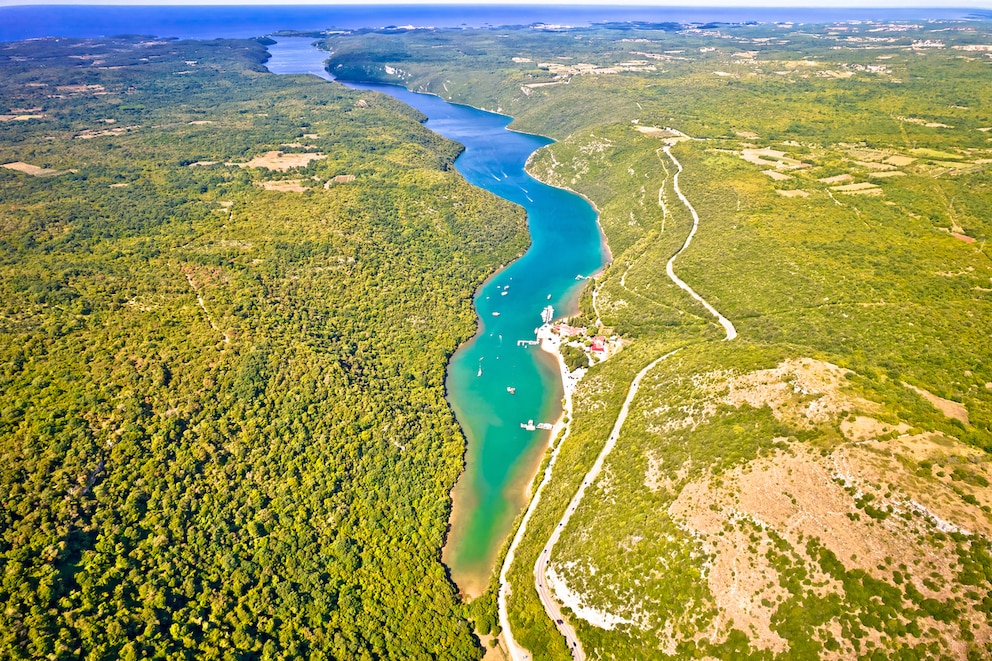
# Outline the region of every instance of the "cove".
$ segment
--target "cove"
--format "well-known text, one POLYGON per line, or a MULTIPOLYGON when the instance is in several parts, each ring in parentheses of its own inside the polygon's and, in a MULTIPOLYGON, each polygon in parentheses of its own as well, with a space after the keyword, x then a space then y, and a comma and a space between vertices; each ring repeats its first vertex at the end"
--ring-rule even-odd
MULTIPOLYGON (((477 336, 459 348, 450 360, 446 385, 449 401, 467 438, 466 467, 454 490, 451 527, 442 558, 461 591, 468 596, 478 596, 488 585, 498 553, 527 498, 526 491, 550 438, 547 430, 522 428, 522 423, 553 423, 561 414, 562 385, 556 360, 537 347, 517 342, 534 340, 545 306, 553 306, 556 318, 574 313, 584 279, 603 267, 608 256, 593 207, 579 195, 538 182, 524 171, 529 155, 553 140, 506 129, 513 118, 447 102, 436 96, 414 93, 394 85, 344 83, 351 88, 386 93, 427 115, 426 128, 465 146, 454 165, 468 182, 524 207, 532 243, 524 255, 489 278, 476 292, 475 305, 480 321, 477 336)), ((327 73, 322 70, 326 54, 312 47, 309 39, 281 39, 269 49, 273 57, 266 65, 275 73, 327 73)))

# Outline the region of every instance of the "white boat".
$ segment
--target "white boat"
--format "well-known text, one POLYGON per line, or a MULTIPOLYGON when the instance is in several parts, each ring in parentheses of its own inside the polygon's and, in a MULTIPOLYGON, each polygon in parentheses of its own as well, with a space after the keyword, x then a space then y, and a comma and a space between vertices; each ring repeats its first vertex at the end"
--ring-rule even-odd
POLYGON ((514 387, 507 387, 506 389, 509 394, 515 394, 516 390, 516 388, 514 387))
POLYGON ((534 423, 532 419, 525 423, 520 423, 520 428, 530 431, 535 431, 537 428, 534 423))
POLYGON ((498 312, 492 312, 492 316, 497 317, 501 316, 500 315, 500 313, 498 312))

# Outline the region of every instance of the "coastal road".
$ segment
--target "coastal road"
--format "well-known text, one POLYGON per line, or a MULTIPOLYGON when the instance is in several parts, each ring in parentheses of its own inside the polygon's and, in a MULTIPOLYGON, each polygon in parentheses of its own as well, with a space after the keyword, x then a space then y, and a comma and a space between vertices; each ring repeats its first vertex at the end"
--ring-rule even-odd
POLYGON ((678 197, 690 212, 693 218, 693 226, 682 248, 671 257, 666 266, 666 272, 670 280, 699 302, 716 318, 725 331, 726 335, 725 340, 732 340, 737 337, 737 332, 733 324, 697 293, 674 273, 673 265, 676 258, 689 247, 691 241, 697 230, 699 223, 699 215, 679 188, 678 179, 683 170, 682 165, 671 153, 671 144, 663 148, 665 152, 678 169, 673 178, 673 186, 678 197))
MULTIPOLYGON (((564 616, 547 583, 545 575, 550 551, 563 529, 564 523, 560 522, 542 552, 535 566, 535 584, 539 597, 546 612, 564 638, 567 646, 571 653, 574 661, 585 661, 585 654, 574 628, 564 616)), ((570 502, 570 512, 575 510, 570 502)))
MULTIPOLYGON (((555 424, 550 436, 552 442, 564 428, 562 436, 553 450, 543 477, 532 498, 504 559, 499 575, 498 614, 503 636, 511 661, 529 661, 533 658, 530 652, 518 644, 513 636, 508 614, 507 598, 509 586, 507 575, 514 558, 516 550, 525 533, 531 516, 538 504, 545 485, 549 482, 561 449, 570 432, 570 423, 572 416, 572 393, 574 389, 574 382, 571 378, 559 351, 560 340, 553 332, 547 325, 537 331, 541 349, 554 355, 557 359, 564 389, 564 405, 562 415, 555 424)), ((559 615, 552 619, 561 619, 559 615)), ((574 640, 574 629, 572 635, 574 640)))
MULTIPOLYGON (((535 587, 545 611, 563 637, 575 661, 585 661, 586 656, 574 628, 567 620, 547 583, 547 569, 554 546, 584 497, 586 488, 593 483, 601 471, 606 459, 616 444, 632 403, 644 376, 659 363, 677 353, 677 349, 656 359, 644 368, 634 377, 610 435, 591 469, 587 473, 538 557, 534 569, 535 587)), ((512 636, 506 602, 508 584, 506 576, 520 540, 523 536, 531 515, 539 501, 542 490, 549 481, 560 450, 570 431, 570 426, 566 424, 564 434, 553 452, 543 478, 530 503, 501 568, 498 601, 499 619, 512 661, 529 661, 532 657, 529 651, 519 646, 512 636)), ((670 280, 704 306, 706 310, 716 318, 725 331, 727 341, 735 339, 738 333, 732 323, 674 273, 673 265, 676 258, 688 248, 698 228, 699 216, 679 187, 678 179, 683 169, 680 163, 671 153, 669 144, 663 150, 678 169, 673 178, 674 191, 693 217, 693 226, 684 244, 667 262, 666 272, 670 280)), ((542 348, 557 355, 566 387, 566 409, 564 419, 571 421, 572 406, 570 385, 567 381, 567 372, 557 347, 557 338, 550 334, 541 338, 542 348)), ((667 213, 661 195, 659 190, 659 203, 667 213)), ((559 432, 557 424, 551 439, 559 432)))
POLYGON ((545 546, 541 552, 534 568, 535 586, 545 610, 565 639, 575 661, 584 661, 585 654, 574 629, 561 614, 560 608, 547 585, 546 575, 548 563, 553 549, 561 534, 584 497, 586 488, 593 483, 601 471, 607 457, 615 446, 641 381, 646 374, 659 363, 677 353, 677 349, 656 359, 644 368, 634 377, 610 435, 594 464, 587 473, 545 546))

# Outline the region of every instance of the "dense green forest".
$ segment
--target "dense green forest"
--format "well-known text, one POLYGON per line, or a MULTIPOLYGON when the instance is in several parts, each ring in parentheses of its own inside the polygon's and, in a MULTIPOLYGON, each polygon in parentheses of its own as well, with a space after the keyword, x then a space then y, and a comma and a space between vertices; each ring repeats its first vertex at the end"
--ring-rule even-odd
POLYGON ((462 466, 464 441, 443 395, 446 358, 475 331, 471 292, 495 268, 526 248, 525 220, 518 209, 466 184, 450 167, 460 148, 422 128, 419 114, 381 95, 354 92, 309 76, 274 76, 263 68, 267 52, 260 42, 182 42, 121 38, 96 40, 34 40, 0 47, 0 152, 0 180, 0 483, 0 656, 7 658, 478 658, 483 653, 472 629, 488 630, 487 617, 470 619, 440 561, 453 484, 462 466), (287 169, 237 166, 272 151, 314 155, 287 169))
MULTIPOLYGON (((534 563, 610 433, 635 373, 675 350, 643 379, 618 443, 551 554, 549 582, 590 658, 987 658, 992 652, 992 343, 992 261, 986 253, 992 202, 992 31, 985 22, 695 26, 622 24, 575 28, 353 31, 325 38, 335 76, 392 82, 515 116, 515 127, 556 138, 529 163, 534 175, 595 201, 614 261, 585 291, 576 325, 623 336, 624 350, 590 369, 576 390, 568 436, 509 570, 509 614, 515 639, 540 659, 568 659, 569 651, 534 590, 534 563), (730 343, 707 311, 666 277, 666 266, 688 237, 694 221, 681 192, 699 213, 699 228, 674 270, 737 327, 730 343)), ((496 582, 482 599, 463 605, 439 558, 465 443, 444 397, 444 363, 476 327, 470 294, 485 277, 527 246, 521 211, 467 185, 451 168, 459 148, 422 128, 419 114, 388 98, 303 76, 271 76, 259 41, 180 42, 137 38, 35 41, 0 45, 0 467, 0 655, 11 658, 480 658, 478 637, 493 628, 496 582)))
POLYGON ((569 434, 510 568, 508 602, 514 638, 541 660, 572 658, 534 590, 534 564, 610 434, 634 375, 659 357, 678 350, 646 376, 615 448, 550 555, 556 595, 590 658, 927 658, 982 659, 992 654, 992 505, 987 487, 992 476, 992 261, 989 257, 992 145, 992 30, 986 22, 947 22, 682 26, 622 24, 574 28, 532 27, 336 34, 325 39, 335 75, 397 83, 515 116, 513 127, 558 139, 533 157, 529 171, 548 183, 574 189, 595 201, 614 261, 584 294, 578 325, 609 328, 625 337, 622 353, 590 369, 576 391, 569 434), (729 343, 709 313, 666 277, 666 263, 684 244, 694 222, 679 189, 701 217, 691 245, 675 262, 674 271, 734 324, 740 336, 729 343))

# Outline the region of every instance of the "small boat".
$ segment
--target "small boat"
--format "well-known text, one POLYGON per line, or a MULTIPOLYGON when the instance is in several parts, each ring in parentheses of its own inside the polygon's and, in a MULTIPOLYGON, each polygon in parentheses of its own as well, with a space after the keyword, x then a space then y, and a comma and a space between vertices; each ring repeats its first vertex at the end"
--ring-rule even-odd
POLYGON ((509 293, 506 291, 502 291, 501 294, 503 296, 507 295, 509 293))
POLYGON ((495 312, 492 312, 492 316, 497 317, 499 317, 501 313, 493 311, 495 312))
POLYGON ((506 389, 509 394, 515 394, 516 390, 516 388, 514 387, 507 387, 506 389))
POLYGON ((481 377, 483 373, 481 366, 480 366, 478 370, 477 377, 481 377))

